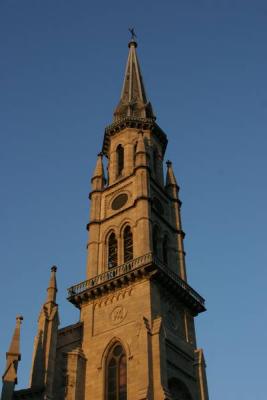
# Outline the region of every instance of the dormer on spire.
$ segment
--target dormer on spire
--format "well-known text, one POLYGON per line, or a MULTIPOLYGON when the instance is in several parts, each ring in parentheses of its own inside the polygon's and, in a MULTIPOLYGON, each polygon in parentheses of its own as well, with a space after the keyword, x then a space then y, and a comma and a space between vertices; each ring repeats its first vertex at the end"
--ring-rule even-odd
POLYGON ((128 45, 129 49, 129 53, 126 67, 124 79, 123 86, 119 103, 114 113, 114 122, 127 117, 147 118, 155 120, 155 116, 150 102, 148 102, 145 90, 142 76, 141 71, 136 52, 137 44, 135 40, 135 36, 132 36, 132 38, 128 45))

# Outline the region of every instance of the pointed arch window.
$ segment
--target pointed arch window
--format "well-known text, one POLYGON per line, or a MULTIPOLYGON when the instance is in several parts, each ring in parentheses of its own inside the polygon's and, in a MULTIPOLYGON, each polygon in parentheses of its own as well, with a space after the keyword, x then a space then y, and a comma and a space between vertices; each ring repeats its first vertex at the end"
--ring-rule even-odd
POLYGON ((124 149, 122 145, 120 145, 122 144, 118 145, 116 152, 117 158, 117 176, 121 176, 124 168, 124 149))
POLYGON ((163 240, 162 247, 162 251, 163 261, 165 265, 168 265, 168 239, 167 235, 165 235, 163 240))
POLYGON ((129 225, 125 227, 123 234, 123 238, 124 254, 124 263, 133 259, 133 237, 131 228, 129 225))
POLYGON ((117 266, 118 258, 118 249, 116 236, 114 232, 112 232, 109 237, 108 240, 108 267, 109 269, 117 266))
POLYGON ((158 226, 154 226, 153 231, 153 249, 154 255, 159 256, 159 247, 158 249, 159 241, 159 230, 158 226))
POLYGON ((116 343, 112 348, 107 358, 106 371, 106 389, 105 400, 127 400, 127 368, 126 355, 124 350, 120 343, 116 343))
POLYGON ((137 146, 137 141, 134 146, 134 165, 136 165, 136 160, 137 146))
POLYGON ((157 176, 158 164, 158 153, 156 149, 154 149, 153 152, 153 167, 154 175, 157 176))
POLYGON ((172 398, 175 400, 192 400, 191 394, 190 393, 186 385, 181 381, 175 378, 171 378, 168 383, 169 389, 172 395, 172 398))

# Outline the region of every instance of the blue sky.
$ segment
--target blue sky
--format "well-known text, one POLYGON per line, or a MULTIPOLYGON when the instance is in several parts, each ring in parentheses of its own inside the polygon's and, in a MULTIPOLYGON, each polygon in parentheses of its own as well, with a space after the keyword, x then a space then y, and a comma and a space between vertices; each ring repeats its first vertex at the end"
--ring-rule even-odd
POLYGON ((267 57, 267 2, 258 0, 210 0, 144 1, 26 0, 0 0, 0 238, 1 291, 0 296, 0 370, 4 371, 5 353, 9 344, 17 313, 24 314, 21 340, 22 358, 19 368, 19 387, 25 387, 28 382, 33 343, 39 310, 44 299, 51 265, 57 264, 61 326, 78 321, 77 311, 65 300, 67 287, 85 278, 86 241, 89 204, 90 178, 103 138, 104 127, 109 124, 120 93, 127 54, 128 27, 134 25, 138 36, 138 53, 148 95, 154 107, 160 126, 168 133, 169 143, 166 158, 172 159, 181 190, 183 226, 186 233, 187 264, 189 283, 207 299, 208 312, 198 317, 196 322, 198 343, 205 350, 208 380, 211 400, 263 400, 266 396, 266 260, 267 191, 266 187, 267 57))

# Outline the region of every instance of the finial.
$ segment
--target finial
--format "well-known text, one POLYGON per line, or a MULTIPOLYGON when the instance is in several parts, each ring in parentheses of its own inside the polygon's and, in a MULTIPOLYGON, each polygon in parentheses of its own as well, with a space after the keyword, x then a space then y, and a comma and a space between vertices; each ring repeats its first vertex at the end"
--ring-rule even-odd
POLYGON ((57 265, 56 267, 55 265, 51 267, 51 272, 56 272, 57 270, 57 265))
POLYGON ((137 36, 135 32, 134 27, 130 28, 129 27, 129 31, 131 35, 131 40, 134 41, 136 40, 134 39, 138 37, 137 36))
POLYGON ((18 315, 17 317, 16 315, 16 321, 21 323, 23 320, 24 319, 22 315, 18 315))
POLYGON ((134 47, 137 47, 137 44, 136 40, 137 36, 135 32, 134 27, 130 28, 129 27, 129 31, 131 35, 131 39, 128 45, 129 48, 132 45, 134 45, 134 47))
POLYGON ((168 161, 167 159, 166 164, 168 168, 172 166, 172 163, 169 159, 168 161))

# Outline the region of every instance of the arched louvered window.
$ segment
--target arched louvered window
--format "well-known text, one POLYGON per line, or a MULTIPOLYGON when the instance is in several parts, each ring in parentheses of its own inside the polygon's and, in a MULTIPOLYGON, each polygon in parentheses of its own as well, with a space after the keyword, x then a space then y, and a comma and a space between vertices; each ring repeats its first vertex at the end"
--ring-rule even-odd
POLYGON ((165 235, 163 241, 162 247, 162 251, 163 261, 165 265, 168 265, 168 239, 167 235, 165 235))
POLYGON ((117 176, 123 175, 122 174, 124 167, 124 149, 122 145, 120 145, 122 144, 118 145, 116 152, 117 158, 117 176))
POLYGON ((126 355, 122 347, 118 342, 112 348, 107 358, 106 371, 106 391, 105 400, 127 400, 127 368, 126 355))
POLYGON ((133 259, 133 237, 132 233, 131 228, 130 226, 126 226, 123 233, 123 237, 124 253, 124 263, 133 259))
POLYGON ((159 230, 157 226, 154 226, 153 231, 153 249, 154 255, 159 256, 159 247, 158 249, 159 243, 159 230))
POLYGON ((109 237, 108 240, 108 267, 109 269, 117 266, 118 258, 118 252, 117 241, 116 236, 114 232, 112 232, 109 237))

